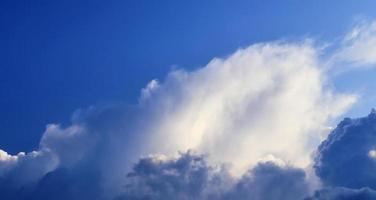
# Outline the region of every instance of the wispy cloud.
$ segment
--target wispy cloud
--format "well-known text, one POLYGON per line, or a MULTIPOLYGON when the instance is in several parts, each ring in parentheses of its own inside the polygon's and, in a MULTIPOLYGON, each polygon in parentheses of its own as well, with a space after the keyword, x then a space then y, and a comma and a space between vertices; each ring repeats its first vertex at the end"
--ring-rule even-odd
POLYGON ((333 60, 340 63, 345 64, 352 67, 367 67, 376 66, 376 22, 363 20, 355 25, 344 37, 341 42, 340 47, 337 52, 333 56, 333 60))

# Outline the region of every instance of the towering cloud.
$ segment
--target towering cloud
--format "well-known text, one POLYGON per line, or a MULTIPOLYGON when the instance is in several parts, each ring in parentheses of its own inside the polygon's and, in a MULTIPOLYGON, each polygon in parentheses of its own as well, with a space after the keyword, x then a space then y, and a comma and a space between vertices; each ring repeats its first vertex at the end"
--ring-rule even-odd
MULTIPOLYGON (((291 43, 276 42, 256 44, 240 50, 225 58, 215 58, 205 66, 193 71, 177 70, 170 72, 163 81, 153 80, 141 91, 138 105, 113 105, 101 107, 93 107, 75 112, 70 125, 66 127, 56 124, 48 125, 36 151, 12 155, 0 150, 0 198, 17 199, 141 199, 217 199, 221 200, 244 199, 266 200, 281 199, 302 199, 310 194, 313 179, 309 169, 312 154, 321 140, 322 133, 328 130, 329 122, 345 112, 348 107, 357 100, 355 96, 335 92, 327 83, 325 71, 320 66, 330 62, 322 57, 326 52, 309 41, 291 43), (190 148, 200 154, 191 153, 190 148), (179 151, 188 153, 175 154, 179 151)), ((368 173, 375 168, 376 149, 373 143, 375 116, 373 112, 368 118, 354 120, 345 119, 319 147, 315 164, 315 170, 326 188, 318 191, 312 198, 324 199, 331 195, 374 195, 375 177, 368 173), (348 173, 356 174, 350 177, 344 175, 348 173)), ((356 56, 350 52, 355 50, 359 41, 368 40, 374 32, 373 26, 350 37, 351 42, 333 55, 325 55, 332 61, 340 61, 339 56, 354 55, 353 61, 370 63, 373 58, 356 56)))
MULTIPOLYGON (((258 44, 242 49, 225 59, 214 58, 206 67, 192 72, 181 71, 175 71, 169 74, 164 82, 156 87, 148 87, 144 90, 150 98, 143 98, 142 102, 147 111, 147 118, 150 123, 142 132, 153 133, 146 135, 148 142, 145 148, 152 152, 157 152, 170 155, 178 150, 196 149, 201 152, 210 154, 210 158, 214 161, 234 163, 232 172, 239 175, 250 166, 255 165, 259 160, 271 155, 304 167, 308 165, 310 159, 309 155, 319 141, 318 134, 326 129, 327 121, 339 115, 354 101, 354 97, 341 94, 335 94, 326 86, 325 77, 319 66, 322 60, 318 57, 319 51, 308 42, 290 44, 276 43, 258 44)), ((155 81, 150 84, 155 85, 155 81)))

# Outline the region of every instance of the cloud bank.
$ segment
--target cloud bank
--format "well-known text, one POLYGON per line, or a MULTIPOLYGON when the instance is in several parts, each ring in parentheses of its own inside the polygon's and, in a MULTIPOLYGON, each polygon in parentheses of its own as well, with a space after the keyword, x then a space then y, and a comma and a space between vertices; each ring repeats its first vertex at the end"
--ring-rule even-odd
POLYGON ((345 39, 346 43, 332 55, 321 56, 326 52, 311 41, 295 42, 274 42, 255 44, 239 50, 225 58, 215 58, 206 65, 194 71, 176 70, 169 73, 163 81, 153 80, 142 90, 137 105, 112 105, 78 110, 73 114, 71 125, 64 127, 58 124, 49 124, 36 151, 12 155, 0 150, 0 199, 96 199, 100 200, 115 199, 165 199, 217 199, 221 200, 246 199, 264 200, 285 199, 350 199, 357 195, 373 199, 376 180, 370 173, 375 168, 376 146, 373 142, 375 118, 373 112, 365 119, 344 119, 323 143, 322 136, 326 134, 331 121, 343 114, 356 100, 356 95, 338 93, 333 90, 326 76, 327 71, 323 66, 330 61, 342 62, 341 57, 359 63, 374 63, 372 55, 357 56, 367 47, 362 43, 373 44, 374 25, 358 28, 345 39), (313 163, 311 157, 315 151, 316 155, 313 163), (356 174, 349 178, 348 173, 356 174))

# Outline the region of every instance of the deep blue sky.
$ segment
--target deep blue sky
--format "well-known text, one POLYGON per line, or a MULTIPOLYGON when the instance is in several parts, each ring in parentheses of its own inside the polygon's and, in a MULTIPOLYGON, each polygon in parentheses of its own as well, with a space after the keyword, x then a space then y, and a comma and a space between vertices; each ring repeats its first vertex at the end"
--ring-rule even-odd
MULTIPOLYGON (((121 0, 117 1, 77 0, 54 1, 48 0, 1 0, 0 8, 0 148, 12 153, 31 150, 37 146, 40 137, 48 123, 68 123, 73 110, 94 105, 115 102, 123 102, 132 103, 136 102, 139 91, 148 81, 154 78, 163 79, 164 75, 174 66, 192 69, 204 65, 214 56, 225 56, 237 49, 256 42, 274 40, 283 38, 294 39, 309 36, 321 40, 332 39, 344 33, 358 16, 375 18, 376 1, 333 1, 323 0, 301 1, 230 1, 226 0, 208 1, 183 1, 121 0)), ((338 88, 346 86, 339 84, 338 88)))

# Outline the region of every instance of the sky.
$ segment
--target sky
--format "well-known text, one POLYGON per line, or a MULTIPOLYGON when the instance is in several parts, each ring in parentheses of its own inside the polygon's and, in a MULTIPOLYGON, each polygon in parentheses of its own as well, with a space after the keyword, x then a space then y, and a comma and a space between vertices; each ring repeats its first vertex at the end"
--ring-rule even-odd
MULTIPOLYGON (((257 42, 300 38, 307 36, 325 41, 335 39, 349 29, 356 19, 360 17, 371 18, 376 17, 373 11, 374 2, 355 3, 351 1, 343 1, 338 6, 338 1, 269 1, 237 1, 233 2, 223 1, 209 2, 195 1, 185 2, 167 1, 163 3, 152 1, 113 1, 109 2, 99 1, 1 1, 1 26, 0 37, 1 41, 0 104, 1 118, 0 122, 1 146, 13 153, 35 149, 47 123, 67 123, 73 110, 93 105, 119 102, 136 103, 139 91, 150 79, 161 79, 173 68, 195 69, 206 64, 214 57, 224 57, 240 47, 244 47, 257 42)), ((363 86, 363 79, 372 80, 373 72, 351 77, 338 77, 339 81, 334 86, 346 91, 348 79, 363 86)), ((368 112, 369 108, 361 109, 361 113, 368 112)))
POLYGON ((286 183, 295 183, 282 199, 300 199, 307 197, 314 199, 336 198, 338 194, 373 199, 376 195, 376 178, 366 176, 359 171, 374 170, 374 144, 365 139, 375 137, 372 133, 375 116, 369 113, 376 103, 376 55, 376 2, 372 1, 249 1, 138 1, 134 0, 105 2, 97 0, 67 1, 4 1, 0 3, 0 197, 19 199, 59 199, 46 194, 63 187, 64 199, 141 199, 146 190, 151 192, 149 199, 205 199, 213 197, 220 200, 245 199, 250 195, 272 200, 286 190, 286 183), (349 166, 342 172, 333 170, 340 159, 342 164, 357 161, 359 165, 349 166), (273 176, 282 177, 281 184, 273 185, 273 176), (346 179, 341 173, 355 173, 356 178, 346 179), (348 158, 342 154, 348 148, 355 149, 348 158), (352 132, 360 132, 355 142, 351 144, 352 132), (178 184, 177 188, 163 188, 170 184, 178 184), (190 196, 193 190, 198 196, 190 196), (129 187, 122 188, 126 181, 129 187))

